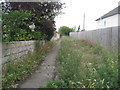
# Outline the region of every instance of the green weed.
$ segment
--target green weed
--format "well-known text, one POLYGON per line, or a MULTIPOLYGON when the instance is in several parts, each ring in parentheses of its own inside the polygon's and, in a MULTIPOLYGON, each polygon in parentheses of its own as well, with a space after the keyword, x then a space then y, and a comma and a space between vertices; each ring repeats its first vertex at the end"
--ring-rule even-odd
POLYGON ((44 88, 68 88, 66 87, 67 85, 63 82, 65 81, 61 81, 59 80, 57 81, 52 81, 47 84, 47 86, 40 87, 39 89, 44 88))
POLYGON ((100 45, 94 46, 88 42, 83 40, 80 40, 72 38, 64 37, 63 39, 62 37, 61 47, 59 51, 58 57, 57 58, 58 68, 58 72, 59 80, 65 81, 64 82, 65 86, 69 88, 117 88, 118 86, 118 82, 117 84, 118 78, 118 74, 117 63, 118 57, 116 56, 111 55, 104 50, 103 49, 100 45))
POLYGON ((32 74, 34 72, 38 65, 40 65, 41 61, 41 59, 45 57, 45 56, 51 49, 54 45, 56 43, 50 42, 47 43, 38 50, 33 52, 34 53, 30 53, 20 60, 18 61, 10 60, 10 62, 8 62, 8 63, 4 65, 3 70, 3 75, 2 82, 3 88, 10 88, 17 87, 15 86, 19 83, 18 82, 23 80, 28 77, 28 75, 32 74))

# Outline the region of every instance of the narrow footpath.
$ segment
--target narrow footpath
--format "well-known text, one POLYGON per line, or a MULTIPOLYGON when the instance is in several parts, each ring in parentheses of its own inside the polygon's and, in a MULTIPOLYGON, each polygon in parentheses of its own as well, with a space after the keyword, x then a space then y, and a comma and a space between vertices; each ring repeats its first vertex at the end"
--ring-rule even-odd
POLYGON ((37 71, 35 71, 35 73, 30 76, 32 77, 29 78, 18 87, 23 88, 39 88, 41 86, 46 86, 48 82, 54 79, 55 75, 55 62, 58 51, 60 47, 60 40, 54 47, 51 51, 52 52, 49 52, 47 56, 45 58, 41 65, 39 66, 37 71))

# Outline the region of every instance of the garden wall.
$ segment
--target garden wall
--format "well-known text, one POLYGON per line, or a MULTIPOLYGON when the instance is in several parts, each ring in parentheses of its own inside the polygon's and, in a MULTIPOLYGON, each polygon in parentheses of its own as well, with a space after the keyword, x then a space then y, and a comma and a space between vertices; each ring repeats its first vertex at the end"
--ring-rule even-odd
POLYGON ((118 27, 110 27, 108 28, 100 29, 88 31, 80 32, 71 32, 70 35, 71 37, 78 38, 78 39, 90 41, 91 43, 95 44, 99 43, 101 45, 108 51, 113 54, 117 54, 118 52, 118 29, 119 31, 118 27))
POLYGON ((29 53, 29 52, 33 52, 35 49, 36 45, 41 45, 41 46, 45 44, 45 41, 18 41, 14 42, 6 42, 2 43, 2 63, 5 63, 11 59, 9 58, 15 59, 13 60, 18 60, 22 57, 29 53))

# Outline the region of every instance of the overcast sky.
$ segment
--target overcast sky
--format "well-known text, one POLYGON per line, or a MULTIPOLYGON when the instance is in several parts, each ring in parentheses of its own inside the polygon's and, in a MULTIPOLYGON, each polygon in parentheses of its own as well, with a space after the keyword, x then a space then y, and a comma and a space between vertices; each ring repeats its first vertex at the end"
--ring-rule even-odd
MULTIPOLYGON (((78 27, 80 24, 82 30, 83 28, 83 15, 85 12, 85 29, 87 30, 91 30, 96 29, 96 22, 95 20, 100 17, 107 13, 113 9, 118 6, 118 3, 120 0, 60 0, 65 3, 66 3, 66 8, 62 10, 65 14, 61 15, 60 14, 57 18, 56 16, 55 22, 56 20, 56 25, 57 29, 61 26, 67 26, 71 27, 71 28, 75 26, 78 27)), ((3 1, 5 0, 0 0, 0 2, 3 1)))
POLYGON ((83 29, 83 14, 85 13, 86 20, 84 21, 86 22, 85 25, 86 30, 91 30, 96 29, 96 22, 95 20, 105 14, 118 6, 118 3, 120 0, 61 0, 61 1, 66 3, 66 8, 61 11, 65 12, 65 14, 61 15, 59 15, 56 19, 56 27, 59 28, 61 26, 67 26, 71 27, 71 28, 75 26, 78 27, 80 25, 81 25, 81 29, 83 29))

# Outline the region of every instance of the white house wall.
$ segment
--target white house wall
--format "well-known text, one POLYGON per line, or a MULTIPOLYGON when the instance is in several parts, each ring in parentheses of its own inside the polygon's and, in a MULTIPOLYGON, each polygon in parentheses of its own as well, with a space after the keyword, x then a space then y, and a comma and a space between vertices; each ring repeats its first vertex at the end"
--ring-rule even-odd
POLYGON ((120 18, 120 14, 116 14, 116 15, 111 16, 97 21, 97 25, 99 25, 96 27, 101 28, 105 28, 110 27, 119 26, 120 24, 118 26, 118 18, 119 20, 118 15, 120 18))
POLYGON ((120 13, 118 16, 118 26, 120 26, 120 13))

